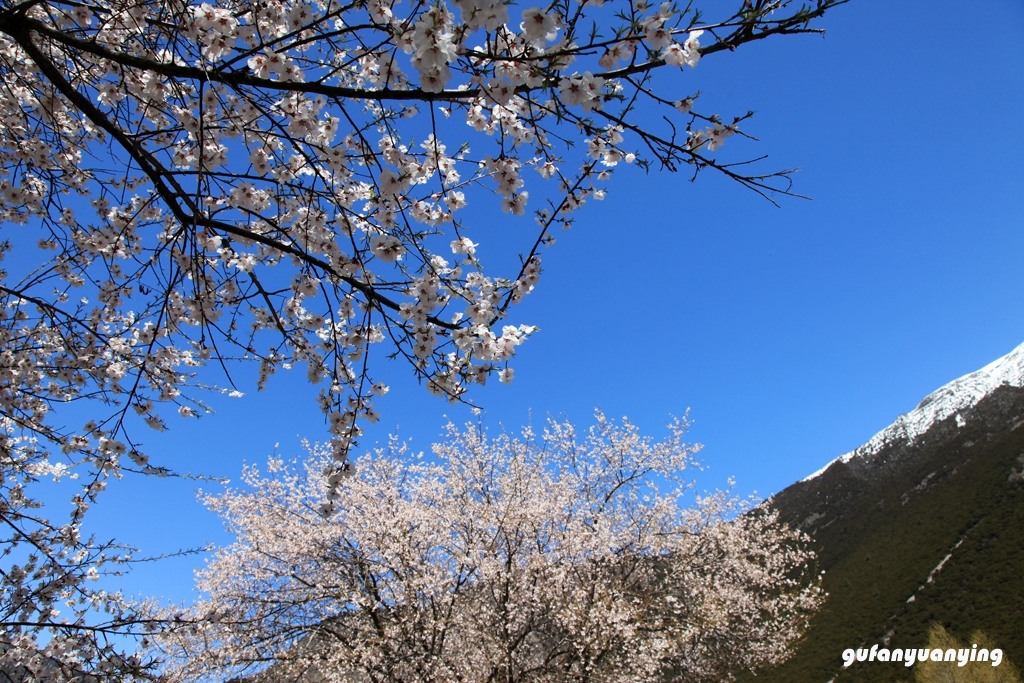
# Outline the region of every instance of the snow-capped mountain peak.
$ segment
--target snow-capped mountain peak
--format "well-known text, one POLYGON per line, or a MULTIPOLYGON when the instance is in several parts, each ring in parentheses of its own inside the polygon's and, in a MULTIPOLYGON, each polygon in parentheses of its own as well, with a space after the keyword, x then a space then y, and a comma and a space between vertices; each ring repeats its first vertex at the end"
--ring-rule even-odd
POLYGON ((1024 387, 1024 343, 1008 354, 976 371, 963 376, 947 384, 925 397, 915 409, 898 417, 893 423, 878 433, 862 446, 837 458, 803 480, 808 481, 818 476, 836 461, 847 462, 855 458, 873 455, 886 445, 896 442, 910 442, 928 430, 933 424, 955 415, 960 420, 960 413, 974 406, 1001 385, 1024 387))

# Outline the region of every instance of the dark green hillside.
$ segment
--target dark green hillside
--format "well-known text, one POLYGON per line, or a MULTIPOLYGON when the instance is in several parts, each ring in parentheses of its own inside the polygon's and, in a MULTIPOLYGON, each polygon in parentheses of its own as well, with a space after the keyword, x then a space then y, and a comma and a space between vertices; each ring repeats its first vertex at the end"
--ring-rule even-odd
POLYGON ((814 538, 830 597, 796 656, 782 667, 747 680, 794 683, 911 681, 914 674, 901 663, 858 663, 843 671, 841 653, 846 648, 889 643, 892 648, 926 647, 928 625, 939 621, 963 641, 975 630, 985 631, 1013 662, 1024 662, 1024 479, 1012 474, 1024 470, 1024 428, 1019 428, 1024 412, 1024 390, 1005 386, 962 415, 966 423, 959 428, 953 418, 937 424, 911 445, 888 446, 870 458, 835 464, 816 479, 792 485, 772 500, 787 521, 805 528, 814 538), (950 554, 942 569, 932 572, 950 554))

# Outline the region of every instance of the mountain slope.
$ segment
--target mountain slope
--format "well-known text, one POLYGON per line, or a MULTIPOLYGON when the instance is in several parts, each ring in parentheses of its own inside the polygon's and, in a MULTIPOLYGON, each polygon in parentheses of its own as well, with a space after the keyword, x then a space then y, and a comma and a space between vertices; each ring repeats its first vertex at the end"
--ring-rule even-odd
POLYGON ((808 481, 820 475, 835 463, 848 463, 855 459, 869 459, 888 446, 905 445, 921 436, 933 426, 951 416, 955 416, 958 427, 964 424, 963 411, 969 410, 1001 386, 1024 387, 1024 344, 1021 344, 1008 354, 978 370, 952 381, 925 397, 914 410, 900 416, 890 425, 878 433, 862 446, 836 459, 802 481, 808 481))
POLYGON ((859 663, 843 671, 841 655, 844 649, 876 645, 897 648, 925 647, 928 624, 938 620, 965 641, 974 630, 984 630, 1015 663, 1024 659, 1024 488, 1024 352, 1024 345, 997 361, 938 390, 859 449, 831 462, 826 468, 778 493, 771 501, 785 520, 811 533, 830 597, 795 657, 780 668, 757 676, 756 681, 824 683, 828 681, 911 681, 914 672, 898 663, 859 663))

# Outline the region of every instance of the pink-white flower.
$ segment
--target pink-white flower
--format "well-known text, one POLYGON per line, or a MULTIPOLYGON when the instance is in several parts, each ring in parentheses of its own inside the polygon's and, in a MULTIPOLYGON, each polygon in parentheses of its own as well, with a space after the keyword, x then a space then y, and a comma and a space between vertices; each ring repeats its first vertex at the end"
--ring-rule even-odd
POLYGON ((589 72, 585 72, 581 74, 574 74, 559 81, 559 90, 563 103, 570 105, 580 105, 584 111, 590 111, 601 106, 603 91, 606 80, 589 72))
POLYGON ((523 11, 520 27, 529 38, 535 41, 544 41, 549 42, 555 40, 557 32, 561 25, 561 18, 556 12, 539 8, 530 8, 523 11))

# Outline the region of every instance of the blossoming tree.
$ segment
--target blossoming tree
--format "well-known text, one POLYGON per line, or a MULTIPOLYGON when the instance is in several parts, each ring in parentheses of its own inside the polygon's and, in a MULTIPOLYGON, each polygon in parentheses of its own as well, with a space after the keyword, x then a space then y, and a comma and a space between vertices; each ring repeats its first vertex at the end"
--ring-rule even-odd
POLYGON ((236 366, 249 361, 258 369, 260 387, 280 368, 304 368, 331 433, 335 483, 364 421, 377 419, 372 398, 388 390, 374 373, 378 356, 402 359, 430 392, 455 400, 493 374, 510 381, 509 360, 534 328, 509 319, 513 308, 539 282, 542 248, 585 202, 602 198, 612 173, 624 165, 719 172, 764 195, 789 191, 788 176, 716 160, 718 150, 747 117, 703 112, 685 74, 702 60, 772 36, 813 31, 813 22, 842 0, 745 0, 700 11, 695 4, 558 0, 540 6, 492 0, 229 0, 195 5, 183 0, 0 0, 0 259, 0 439, 0 658, 23 652, 40 666, 123 666, 103 636, 133 622, 116 596, 86 590, 84 580, 122 555, 82 534, 82 517, 110 478, 126 470, 162 473, 141 449, 138 429, 166 429, 169 408, 188 418, 203 411, 201 388, 210 382, 232 390, 236 366), (525 216, 519 245, 491 249, 478 227, 482 210, 525 216), (40 507, 39 483, 49 478, 78 481, 69 518, 55 519, 40 507))
POLYGON ((187 613, 192 626, 166 632, 159 640, 177 663, 169 680, 196 680, 217 672, 217 680, 277 662, 254 681, 525 681, 726 680, 731 673, 783 660, 821 597, 802 538, 762 510, 736 516, 741 507, 723 493, 698 498, 686 507, 693 486, 683 478, 697 449, 683 442, 684 421, 674 422, 664 442, 642 437, 631 423, 616 424, 598 413, 596 425, 582 435, 566 423, 550 423, 542 434, 489 438, 479 426, 449 430, 447 440, 434 446, 432 456, 414 457, 398 444, 366 456, 339 492, 335 510, 321 509, 328 488, 322 469, 331 467, 330 449, 314 448, 299 468, 273 459, 264 473, 251 466, 243 477, 248 487, 206 498, 238 539, 220 552, 201 574, 199 586, 209 597, 187 613))

